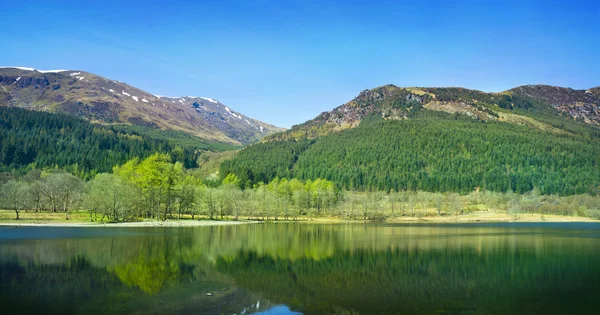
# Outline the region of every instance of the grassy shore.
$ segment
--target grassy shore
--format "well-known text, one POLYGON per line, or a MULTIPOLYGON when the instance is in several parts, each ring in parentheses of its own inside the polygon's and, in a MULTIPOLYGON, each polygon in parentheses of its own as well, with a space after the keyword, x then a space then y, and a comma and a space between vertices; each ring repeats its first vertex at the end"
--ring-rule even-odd
POLYGON ((308 222, 334 223, 339 222, 375 222, 398 223, 446 223, 450 224, 457 223, 482 223, 525 222, 595 222, 600 223, 600 220, 593 219, 588 217, 578 216, 547 215, 533 214, 528 214, 510 215, 505 213, 497 212, 479 211, 481 212, 474 212, 453 216, 449 215, 445 216, 421 216, 423 217, 411 216, 399 217, 382 221, 370 221, 344 220, 336 217, 328 218, 317 218, 309 220, 308 222))
MULTIPOLYGON (((64 227, 178 227, 201 226, 229 225, 265 222, 261 220, 254 220, 250 218, 243 218, 235 221, 232 217, 226 217, 221 220, 210 220, 204 216, 193 219, 187 215, 181 219, 153 220, 148 219, 135 222, 112 222, 105 220, 98 220, 90 221, 89 211, 76 211, 69 214, 69 220, 66 220, 64 213, 41 212, 20 212, 20 220, 15 220, 14 211, 0 210, 0 226, 41 226, 64 227)), ((383 221, 389 223, 482 223, 505 222, 600 222, 587 217, 552 215, 528 214, 511 215, 501 212, 479 211, 453 216, 430 216, 414 217, 408 216, 391 219, 383 221)), ((369 222, 383 222, 379 221, 347 220, 337 217, 319 217, 315 218, 303 218, 296 220, 286 220, 278 218, 277 222, 324 223, 369 222)), ((272 217, 266 221, 274 221, 272 217)))
POLYGON ((173 219, 163 221, 161 220, 151 220, 147 219, 134 222, 112 222, 106 219, 90 221, 90 212, 83 210, 70 212, 67 220, 64 212, 26 212, 24 211, 19 214, 20 219, 16 221, 14 211, 4 210, 0 210, 0 226, 36 226, 59 227, 171 227, 204 226, 229 225, 252 223, 259 222, 248 220, 234 220, 230 219, 222 220, 210 220, 202 217, 193 220, 188 216, 179 220, 173 219))

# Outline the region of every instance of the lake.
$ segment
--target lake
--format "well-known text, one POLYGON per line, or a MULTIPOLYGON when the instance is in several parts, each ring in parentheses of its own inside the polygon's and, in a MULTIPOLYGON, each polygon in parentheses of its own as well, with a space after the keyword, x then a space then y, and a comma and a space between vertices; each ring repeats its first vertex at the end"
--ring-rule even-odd
POLYGON ((200 314, 523 314, 597 314, 597 302, 600 296, 600 225, 593 223, 529 223, 485 224, 309 224, 277 223, 227 226, 168 228, 68 228, 38 227, 0 228, 0 302, 3 314, 21 313, 100 314, 130 313, 141 314, 189 313, 200 314))

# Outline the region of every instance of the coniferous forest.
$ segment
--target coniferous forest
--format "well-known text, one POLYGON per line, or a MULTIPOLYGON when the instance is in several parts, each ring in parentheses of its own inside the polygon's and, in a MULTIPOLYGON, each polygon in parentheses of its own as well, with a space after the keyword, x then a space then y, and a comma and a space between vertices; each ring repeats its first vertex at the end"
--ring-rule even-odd
POLYGON ((8 172, 13 170, 22 171, 33 169, 62 168, 84 179, 91 178, 98 173, 111 171, 114 166, 122 164, 135 157, 143 158, 157 152, 170 153, 174 161, 179 161, 189 168, 197 167, 196 160, 201 150, 216 150, 210 144, 190 139, 172 131, 169 138, 148 135, 144 129, 114 125, 97 125, 71 116, 32 111, 16 108, 0 107, 0 171, 8 172))
POLYGON ((310 140, 306 139, 263 142, 243 149, 234 159, 224 162, 221 166, 221 175, 234 174, 249 185, 261 182, 268 182, 276 178, 298 178, 302 180, 322 178, 332 181, 344 189, 393 191, 414 190, 467 193, 477 188, 499 192, 511 191, 522 194, 537 188, 543 194, 569 195, 598 192, 600 173, 600 140, 567 132, 549 132, 515 124, 476 120, 466 116, 427 111, 423 111, 410 119, 402 120, 364 119, 358 128, 336 132, 310 140))

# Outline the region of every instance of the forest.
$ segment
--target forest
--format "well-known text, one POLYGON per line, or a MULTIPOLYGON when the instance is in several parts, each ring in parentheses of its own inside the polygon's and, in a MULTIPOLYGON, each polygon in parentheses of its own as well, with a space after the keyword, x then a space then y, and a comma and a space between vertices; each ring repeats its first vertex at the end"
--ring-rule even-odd
POLYGON ((422 111, 409 120, 364 119, 359 127, 330 134, 313 139, 287 140, 262 142, 242 149, 236 157, 221 164, 220 174, 224 176, 232 172, 249 187, 259 182, 268 182, 277 178, 296 178, 303 180, 320 178, 328 180, 347 190, 396 192, 405 191, 451 192, 466 194, 476 189, 498 192, 512 192, 523 194, 536 189, 544 195, 598 194, 600 187, 600 139, 563 132, 548 132, 520 125, 501 122, 475 120, 464 115, 454 115, 438 112, 422 111))
POLYGON ((71 116, 32 111, 18 108, 0 107, 0 172, 14 172, 23 173, 33 169, 61 168, 83 179, 92 179, 97 173, 110 172, 115 165, 122 164, 135 157, 145 158, 156 152, 169 153, 173 160, 181 162, 187 168, 195 168, 199 153, 206 150, 217 151, 235 148, 220 144, 205 143, 182 132, 170 131, 165 133, 141 127, 116 125, 97 125, 71 116))
POLYGON ((172 158, 167 154, 156 153, 145 159, 134 158, 113 169, 113 173, 98 173, 93 179, 86 182, 62 170, 32 170, 22 176, 13 178, 1 186, 0 207, 13 211, 13 218, 18 220, 22 212, 31 213, 63 213, 65 220, 73 213, 83 209, 89 213, 89 221, 136 221, 142 219, 207 219, 298 220, 335 217, 350 220, 374 220, 379 221, 404 217, 427 217, 456 216, 481 211, 491 211, 509 214, 517 219, 522 214, 586 216, 600 219, 600 197, 583 194, 567 196, 543 195, 538 188, 524 194, 510 192, 476 191, 463 195, 454 192, 398 191, 367 191, 346 190, 325 179, 305 180, 276 178, 267 183, 259 183, 250 187, 233 174, 229 174, 221 181, 212 177, 202 178, 198 170, 186 170, 181 162, 172 163, 172 158))
MULTIPOLYGON (((570 133, 552 133, 514 124, 478 121, 465 116, 423 111, 415 113, 411 119, 390 121, 373 114, 358 127, 313 139, 267 141, 246 147, 237 152, 206 152, 188 136, 152 137, 138 127, 103 126, 62 115, 1 108, 0 167, 5 171, 0 178, 0 208, 10 210, 17 220, 21 213, 63 213, 66 220, 73 213, 87 212, 91 221, 133 221, 144 219, 162 220, 178 218, 289 220, 329 217, 364 220, 385 220, 406 217, 456 216, 473 212, 490 210, 517 216, 523 213, 573 215, 600 218, 599 178, 600 174, 600 141, 593 137, 584 137, 570 133)), ((215 151, 227 149, 223 147, 210 147, 215 151)))

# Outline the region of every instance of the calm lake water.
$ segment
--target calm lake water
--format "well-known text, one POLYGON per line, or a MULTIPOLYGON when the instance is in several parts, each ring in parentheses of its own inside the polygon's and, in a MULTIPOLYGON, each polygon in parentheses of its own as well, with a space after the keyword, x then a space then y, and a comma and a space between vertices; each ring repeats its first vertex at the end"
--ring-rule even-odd
POLYGON ((0 228, 0 302, 2 314, 23 313, 80 313, 122 313, 153 314, 178 313, 212 314, 498 314, 597 314, 600 295, 600 225, 579 223, 434 225, 414 224, 344 224, 326 225, 285 223, 211 227, 157 228, 0 228))

